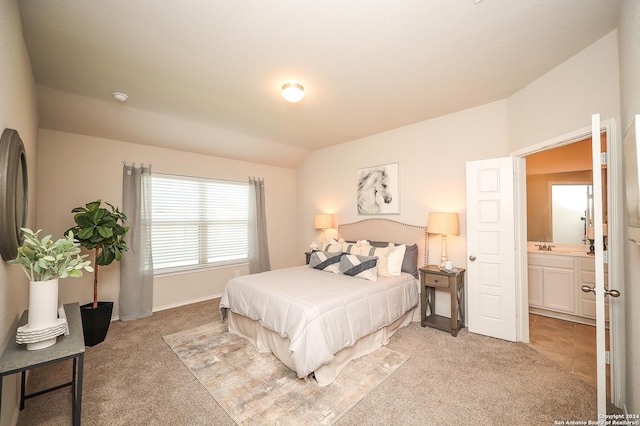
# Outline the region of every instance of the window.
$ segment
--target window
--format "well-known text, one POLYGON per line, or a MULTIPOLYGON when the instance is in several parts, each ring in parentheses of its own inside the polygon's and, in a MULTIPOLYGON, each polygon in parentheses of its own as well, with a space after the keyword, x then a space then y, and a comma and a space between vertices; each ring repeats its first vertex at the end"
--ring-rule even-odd
POLYGON ((211 266, 219 266, 246 262, 248 258, 248 183, 154 174, 152 178, 152 243, 154 272, 159 273, 193 269, 211 266))

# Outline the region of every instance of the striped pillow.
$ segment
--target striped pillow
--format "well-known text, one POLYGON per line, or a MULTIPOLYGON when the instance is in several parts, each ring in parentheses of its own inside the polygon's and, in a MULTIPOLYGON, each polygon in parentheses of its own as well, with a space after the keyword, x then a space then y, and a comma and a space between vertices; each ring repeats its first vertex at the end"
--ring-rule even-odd
POLYGON ((309 267, 329 272, 336 273, 340 273, 339 267, 342 254, 341 252, 333 252, 317 251, 313 251, 310 256, 309 267))
POLYGON ((348 254, 344 254, 340 259, 339 268, 340 273, 346 275, 373 281, 377 281, 377 262, 378 258, 374 256, 364 256, 348 254))
POLYGON ((332 238, 331 240, 322 244, 322 251, 335 253, 336 252, 341 253, 343 248, 343 241, 336 241, 336 240, 332 238))
POLYGON ((367 256, 373 256, 378 257, 377 266, 377 275, 383 277, 389 277, 393 275, 389 272, 388 263, 388 259, 390 255, 394 250, 395 246, 393 243, 389 243, 386 247, 375 247, 371 246, 367 241, 366 244, 363 243, 360 248, 360 255, 367 256))

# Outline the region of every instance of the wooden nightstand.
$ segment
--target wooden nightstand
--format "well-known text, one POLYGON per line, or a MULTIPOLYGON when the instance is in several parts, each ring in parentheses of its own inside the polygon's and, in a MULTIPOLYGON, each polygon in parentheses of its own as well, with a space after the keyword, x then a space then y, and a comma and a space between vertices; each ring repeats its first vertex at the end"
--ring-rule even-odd
POLYGON ((457 273, 449 273, 442 271, 435 265, 430 265, 425 267, 419 268, 421 289, 421 327, 428 326, 450 332, 455 338, 460 329, 464 327, 465 316, 464 305, 464 269, 457 268, 457 273), (451 318, 444 317, 435 314, 436 302, 435 292, 436 288, 444 289, 448 288, 451 296, 451 318), (427 308, 430 314, 427 317, 427 308))

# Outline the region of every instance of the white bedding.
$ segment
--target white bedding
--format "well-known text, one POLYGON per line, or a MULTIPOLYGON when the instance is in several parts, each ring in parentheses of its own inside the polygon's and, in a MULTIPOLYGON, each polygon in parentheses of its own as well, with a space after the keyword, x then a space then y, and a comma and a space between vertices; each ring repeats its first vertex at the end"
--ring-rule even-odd
POLYGON ((334 354, 344 348, 352 346, 361 338, 391 323, 419 304, 417 281, 412 275, 404 273, 399 277, 383 278, 373 281, 318 270, 303 266, 234 278, 228 282, 220 303, 221 308, 228 308, 233 312, 258 321, 261 325, 290 340, 289 348, 298 377, 305 377, 321 366, 332 361, 334 354))

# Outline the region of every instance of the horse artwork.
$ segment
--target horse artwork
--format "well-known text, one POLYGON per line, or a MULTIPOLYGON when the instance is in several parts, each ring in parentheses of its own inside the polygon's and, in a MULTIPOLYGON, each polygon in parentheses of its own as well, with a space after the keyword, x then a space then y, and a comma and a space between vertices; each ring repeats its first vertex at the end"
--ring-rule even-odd
POLYGON ((373 214, 398 213, 397 209, 389 208, 392 203, 397 207, 397 201, 394 197, 394 189, 397 185, 397 164, 385 166, 380 166, 358 170, 357 203, 358 214, 373 214), (389 166, 392 170, 388 170, 389 166))

